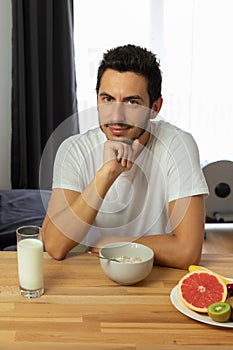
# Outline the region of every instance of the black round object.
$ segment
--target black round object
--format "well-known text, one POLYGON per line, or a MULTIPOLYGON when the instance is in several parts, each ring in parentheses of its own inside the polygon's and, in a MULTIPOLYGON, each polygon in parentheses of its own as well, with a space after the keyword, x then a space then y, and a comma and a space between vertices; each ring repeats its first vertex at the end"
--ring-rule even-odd
POLYGON ((230 187, 227 183, 222 182, 218 184, 215 188, 215 193, 218 197, 223 198, 227 197, 231 192, 231 188, 230 187))

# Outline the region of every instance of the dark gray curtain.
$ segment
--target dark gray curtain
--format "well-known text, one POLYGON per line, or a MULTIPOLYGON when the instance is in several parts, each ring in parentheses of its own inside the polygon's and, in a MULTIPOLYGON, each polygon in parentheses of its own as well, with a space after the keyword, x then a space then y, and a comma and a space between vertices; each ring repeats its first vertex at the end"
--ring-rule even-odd
MULTIPOLYGON (((70 116, 77 112, 75 71, 73 37, 73 0, 12 0, 13 21, 12 36, 12 126, 12 152, 11 172, 12 188, 39 188, 39 171, 41 156, 48 140, 57 127, 70 116)), ((77 120, 72 117, 72 122, 68 124, 69 130, 65 131, 56 143, 55 147, 66 137, 79 131, 77 120)))

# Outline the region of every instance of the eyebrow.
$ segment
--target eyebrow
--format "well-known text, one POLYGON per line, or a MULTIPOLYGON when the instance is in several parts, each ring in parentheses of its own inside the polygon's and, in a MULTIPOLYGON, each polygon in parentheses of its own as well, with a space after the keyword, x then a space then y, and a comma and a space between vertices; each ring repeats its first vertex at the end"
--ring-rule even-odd
MULTIPOLYGON (((133 99, 137 100, 144 101, 142 97, 139 95, 129 95, 131 96, 127 96, 123 98, 123 101, 127 101, 133 99)), ((114 97, 109 94, 105 92, 103 92, 98 95, 101 97, 106 96, 111 98, 114 99, 115 99, 114 97)))
POLYGON ((103 92, 99 94, 100 97, 107 96, 113 98, 115 98, 109 94, 105 92, 103 92))

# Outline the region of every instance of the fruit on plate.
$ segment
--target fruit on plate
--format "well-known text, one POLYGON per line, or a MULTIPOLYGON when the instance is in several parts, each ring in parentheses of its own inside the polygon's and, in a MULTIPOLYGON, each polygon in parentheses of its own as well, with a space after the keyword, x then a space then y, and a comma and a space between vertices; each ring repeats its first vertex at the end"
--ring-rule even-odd
POLYGON ((208 314, 211 318, 212 319, 217 322, 226 322, 230 319, 231 313, 231 307, 229 303, 225 302, 216 302, 208 306, 208 314))
MULTIPOLYGON (((214 273, 214 272, 204 267, 197 265, 190 265, 188 269, 190 272, 197 271, 204 271, 212 273, 214 273)), ((223 276, 215 273, 220 278, 224 281, 225 284, 227 284, 231 281, 230 280, 223 276)))
POLYGON ((226 301, 231 307, 231 313, 230 320, 233 321, 233 296, 229 296, 231 297, 228 297, 226 301))
POLYGON ((189 272, 179 281, 178 286, 178 292, 181 299, 186 306, 195 311, 203 313, 207 313, 208 306, 216 302, 225 302, 227 295, 227 289, 226 285, 221 278, 219 278, 215 273, 200 270, 200 271, 189 272))
POLYGON ((233 296, 233 283, 228 283, 227 285, 228 297, 229 297, 233 296))

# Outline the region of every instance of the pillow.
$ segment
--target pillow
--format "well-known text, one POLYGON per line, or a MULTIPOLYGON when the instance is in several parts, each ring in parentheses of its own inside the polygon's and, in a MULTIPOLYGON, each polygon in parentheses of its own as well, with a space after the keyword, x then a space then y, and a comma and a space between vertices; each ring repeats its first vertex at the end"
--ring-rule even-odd
POLYGON ((0 250, 3 250, 5 248, 16 244, 16 229, 21 226, 28 225, 36 225, 41 226, 43 222, 46 212, 51 194, 51 191, 47 190, 21 189, 13 189, 11 190, 0 190, 0 250))

